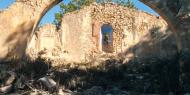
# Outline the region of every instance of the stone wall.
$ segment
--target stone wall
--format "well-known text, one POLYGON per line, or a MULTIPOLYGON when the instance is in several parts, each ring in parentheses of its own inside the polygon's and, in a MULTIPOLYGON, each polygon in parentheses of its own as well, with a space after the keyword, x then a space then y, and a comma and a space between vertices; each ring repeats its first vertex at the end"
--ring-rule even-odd
POLYGON ((60 47, 59 58, 63 58, 69 61, 79 62, 84 61, 88 61, 97 55, 101 54, 103 53, 102 49, 101 40, 101 28, 103 24, 110 24, 113 28, 113 50, 114 50, 113 54, 121 54, 125 56, 135 57, 139 57, 158 56, 167 57, 166 51, 169 52, 168 50, 174 51, 173 53, 169 53, 172 55, 176 53, 175 42, 172 38, 173 36, 171 31, 169 31, 168 27, 165 21, 160 17, 155 16, 139 10, 127 8, 116 4, 111 3, 99 5, 95 3, 78 11, 65 14, 62 20, 61 29, 56 31, 55 28, 47 28, 51 26, 56 27, 52 25, 46 25, 39 29, 37 35, 39 36, 37 42, 42 43, 35 47, 38 47, 39 50, 44 50, 41 48, 39 49, 41 46, 48 48, 52 48, 47 51, 51 51, 50 55, 54 58, 52 55, 53 51, 52 50, 53 48, 60 47), (169 43, 175 43, 167 47, 163 46, 169 43), (61 43, 56 43, 58 40, 59 39, 61 43), (44 36, 49 33, 49 37, 44 36), (51 34, 50 30, 55 32, 51 34), (58 38, 55 42, 54 40, 57 37, 58 38))
POLYGON ((122 52, 125 49, 133 45, 137 44, 140 40, 141 37, 149 32, 149 30, 155 27, 160 27, 161 32, 162 31, 165 31, 167 28, 167 24, 161 17, 157 17, 141 11, 135 9, 131 9, 126 7, 120 6, 119 5, 110 3, 111 4, 97 5, 96 4, 92 7, 94 8, 92 12, 92 17, 94 21, 99 21, 100 25, 102 25, 106 23, 108 23, 112 25, 114 32, 113 30, 113 35, 114 43, 113 41, 114 47, 114 49, 116 53, 122 52))
POLYGON ((6 9, 0 12, 0 35, 0 60, 11 56, 16 56, 20 58, 21 57, 25 54, 25 50, 27 46, 27 43, 31 36, 33 31, 35 30, 35 26, 37 26, 39 21, 46 11, 59 2, 61 1, 59 0, 16 0, 13 4, 6 9))
POLYGON ((61 45, 59 34, 57 30, 56 31, 56 26, 51 24, 47 24, 43 26, 38 28, 38 29, 35 33, 35 34, 32 39, 29 45, 28 46, 27 51, 33 53, 31 52, 36 53, 40 53, 38 52, 45 50, 47 51, 51 51, 57 47, 60 47, 61 45))
POLYGON ((76 60, 78 61, 82 60, 84 61, 88 58, 85 58, 91 56, 88 54, 92 54, 92 46, 93 48, 92 39, 92 23, 91 12, 89 7, 87 7, 83 9, 72 13, 67 14, 63 17, 62 21, 61 30, 62 34, 63 46, 64 50, 66 50, 69 54, 69 55, 73 57, 72 60, 76 60))
MULTIPOLYGON (((131 47, 133 55, 137 53, 138 50, 136 48, 140 49, 140 51, 152 51, 157 52, 155 53, 159 54, 161 53, 156 50, 159 49, 164 49, 165 51, 176 50, 174 48, 177 48, 179 56, 178 60, 180 64, 180 74, 179 78, 180 82, 180 87, 184 88, 184 92, 187 92, 187 89, 189 89, 188 80, 189 79, 188 74, 190 72, 185 69, 190 67, 189 66, 188 64, 190 61, 188 56, 190 55, 190 47, 189 43, 190 25, 189 26, 190 19, 190 1, 188 0, 139 0, 141 1, 145 4, 152 8, 157 12, 165 19, 172 30, 174 32, 167 33, 163 35, 161 35, 155 38, 154 36, 155 32, 150 32, 152 33, 146 34, 148 35, 137 44, 131 47), (175 42, 172 38, 175 38, 177 46, 178 47, 176 47, 175 42), (157 44, 162 47, 157 49, 154 47, 158 47, 157 44), (167 47, 169 47, 173 46, 174 47, 173 48, 169 48, 167 47), (186 85, 184 86, 181 84, 185 83, 186 85), (142 45, 144 49, 145 50, 142 50, 142 45), (166 44, 165 42, 169 43, 170 44, 166 44), (168 48, 166 50, 165 47, 166 47, 168 48), (172 36, 175 35, 174 37, 172 36), (185 68, 182 67, 187 67, 185 68)), ((16 3, 14 4, 8 9, 0 13, 0 41, 1 39, 0 46, 0 60, 3 59, 8 56, 9 53, 13 52, 14 53, 9 55, 21 55, 25 54, 25 50, 27 45, 27 41, 28 39, 31 35, 31 31, 34 32, 37 25, 43 15, 53 6, 57 4, 61 0, 16 0, 16 3), (34 4, 35 8, 31 8, 31 6, 29 6, 34 4), (25 9, 24 5, 29 5, 25 9), (32 4, 30 4, 30 2, 35 2, 32 4), (36 19, 30 19, 34 17, 36 19), (39 5, 35 3, 40 3, 39 5), (36 8, 40 8, 41 9, 35 9, 36 8)), ((92 50, 96 50, 99 45, 97 43, 99 39, 99 35, 93 35, 93 42, 95 47, 96 48, 92 50)), ((118 46, 118 42, 122 43, 119 38, 119 41, 116 41, 114 46, 118 46)), ((99 28, 101 26, 95 25, 94 27, 98 28, 98 29, 92 29, 94 30, 98 30, 99 28)), ((152 30, 151 28, 151 31, 155 30, 159 30, 155 28, 152 30)), ((145 53, 140 53, 141 55, 146 53, 148 52, 143 52, 145 53)), ((97 34, 95 33, 93 32, 93 34, 97 34)), ((129 51, 128 49, 127 52, 129 51)))

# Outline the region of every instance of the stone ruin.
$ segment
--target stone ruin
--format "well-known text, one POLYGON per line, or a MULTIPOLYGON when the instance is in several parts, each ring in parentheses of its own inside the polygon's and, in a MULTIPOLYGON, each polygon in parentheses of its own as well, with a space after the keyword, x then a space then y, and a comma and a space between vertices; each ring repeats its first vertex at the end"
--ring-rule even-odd
POLYGON ((36 28, 37 25, 38 27, 39 22, 44 14, 52 7, 61 1, 62 0, 16 0, 15 2, 6 9, 1 11, 0 14, 0 38, 0 62, 8 57, 21 58, 24 56, 26 50, 27 44, 30 40, 36 28))
MULTIPOLYGON (((122 7, 115 4, 111 4, 99 5, 95 4, 81 10, 71 13, 64 15, 63 22, 59 34, 61 44, 62 45, 58 47, 67 55, 68 59, 73 57, 77 60, 85 60, 90 59, 99 54, 103 51, 107 50, 114 54, 121 54, 133 56, 134 57, 139 56, 140 52, 142 56, 151 55, 155 56, 156 53, 152 54, 151 52, 162 50, 170 50, 174 53, 176 53, 176 49, 179 54, 185 53, 189 51, 188 37, 189 29, 189 8, 188 6, 190 2, 187 0, 174 0, 176 1, 168 0, 139 0, 159 13, 161 17, 157 17, 149 15, 146 13, 135 10, 122 7), (154 22, 159 23, 162 19, 161 16, 165 20, 172 31, 166 29, 167 26, 165 22, 165 28, 168 32, 164 36, 163 42, 171 42, 172 49, 168 46, 165 48, 163 44, 158 41, 149 40, 141 35, 142 39, 138 34, 138 29, 140 30, 146 29, 148 27, 147 31, 151 30, 152 32, 145 35, 150 38, 150 35, 155 34, 154 30, 164 31, 164 27, 160 28, 154 25, 154 29, 150 29, 150 28, 154 22), (101 25, 105 24, 110 25, 113 29, 112 37, 113 39, 110 44, 106 47, 102 47, 101 40, 102 39, 101 32, 94 32, 96 31, 100 31, 101 25), (80 32, 68 37, 68 32, 62 32, 68 29, 70 34, 75 30, 71 29, 73 27, 81 27, 76 30, 80 32), (134 36, 126 37, 125 31, 134 31, 127 33, 134 36), (147 42, 142 40, 147 40, 152 43, 149 45, 141 46, 147 42), (133 42, 128 40, 127 47, 124 39, 133 39, 133 42), (113 10, 109 6, 116 8, 115 11, 109 12, 109 10, 113 10), (138 15, 143 13, 148 15, 143 15, 148 18, 143 17, 138 15), (157 45, 153 47, 154 43, 159 44, 159 49, 157 45), (72 42, 71 38, 76 36, 77 36, 72 42), (172 38, 176 40, 168 40, 168 37, 172 38), (74 20, 65 21, 70 18, 74 20), (139 29, 141 25, 145 28, 139 29), (150 17, 155 19, 148 20, 150 17), (148 26, 145 23, 150 22, 148 26), (131 46, 130 42, 135 44, 131 46), (137 20, 138 19, 143 19, 143 21, 137 20), (86 33, 89 29, 91 32, 86 33), (143 22, 142 25, 137 24, 143 22), (92 33, 92 37, 88 36, 92 33), (129 25, 122 25, 127 23, 129 25), (138 49, 132 48, 133 46, 138 49), (80 38, 86 38, 83 40, 80 38), (139 45, 137 43, 139 39, 139 45), (130 16, 132 13, 133 17, 130 16), (76 46, 79 48, 74 48, 76 46), (90 40, 87 42, 86 40, 90 40), (77 22, 79 23, 72 23, 77 22)), ((10 56, 14 56, 23 57, 24 54, 26 54, 26 47, 33 45, 27 45, 36 30, 37 25, 38 26, 39 22, 43 16, 49 9, 57 4, 63 0, 16 0, 10 7, 0 12, 0 22, 7 22, 0 24, 0 31, 1 29, 0 38, 1 39, 0 46, 0 61, 10 56)), ((162 55, 166 56, 165 51, 162 53, 160 52, 156 55, 162 55)), ((164 32, 160 33, 164 35, 164 32)), ((160 37, 155 37, 158 39, 160 37)), ((33 51, 32 49, 28 51, 33 51)))
POLYGON ((132 9, 125 7, 113 3, 101 4, 97 4, 95 3, 91 5, 70 13, 65 14, 63 18, 62 17, 62 22, 59 30, 56 30, 56 26, 52 24, 48 24, 40 27, 39 28, 36 33, 27 49, 29 55, 35 57, 39 56, 43 56, 48 58, 55 59, 59 58, 64 59, 67 61, 76 62, 84 62, 89 61, 99 55, 104 54, 123 55, 130 58, 139 57, 148 57, 153 56, 166 57, 170 54, 171 55, 176 54, 175 40, 171 38, 172 34, 166 22, 161 17, 149 14, 145 12, 136 9, 132 9), (112 28, 111 34, 108 33, 110 38, 108 39, 110 40, 109 45, 107 43, 107 46, 103 44, 105 36, 102 32, 102 28, 105 24, 112 28), (167 45, 167 48, 165 45, 168 43, 173 43, 171 46, 167 45))
MULTIPOLYGON (((35 45, 35 43, 39 43, 39 37, 37 37, 37 33, 33 36, 34 32, 36 32, 36 28, 44 14, 52 7, 63 0, 16 0, 16 2, 6 9, 0 12, 0 52, 0 61, 7 57, 14 55, 21 57, 25 54, 26 46, 28 54, 34 56, 42 55, 41 56, 47 55, 51 58, 60 57, 64 57, 59 54, 65 55, 64 58, 69 58, 73 61, 85 60, 90 59, 94 57, 99 54, 103 53, 104 49, 102 49, 100 42, 102 36, 100 31, 103 24, 107 24, 112 26, 113 30, 113 38, 110 51, 114 54, 124 55, 124 58, 139 57, 158 56, 163 58, 167 58, 171 55, 177 55, 176 59, 180 70, 176 72, 179 73, 179 85, 186 90, 183 92, 189 91, 189 75, 189 71, 188 71, 190 60, 189 61, 190 51, 189 37, 190 33, 190 6, 190 0, 139 0, 157 12, 161 17, 157 17, 141 12, 129 9, 128 11, 124 12, 125 11, 120 12, 121 16, 122 17, 118 16, 119 18, 123 18, 124 13, 128 15, 131 14, 136 16, 130 17, 126 17, 122 20, 116 20, 116 23, 120 23, 126 19, 128 19, 126 23, 130 23, 130 21, 139 22, 139 25, 134 24, 123 25, 127 28, 120 28, 124 26, 108 22, 101 16, 102 11, 108 10, 104 8, 105 6, 97 7, 102 10, 97 9, 93 10, 86 10, 89 8, 85 8, 76 12, 71 13, 64 16, 62 24, 61 29, 54 34, 55 36, 48 37, 56 40, 58 38, 53 38, 57 36, 61 37, 59 39, 56 43, 60 43, 62 44, 41 45, 35 45), (163 21, 162 18, 166 21, 172 32, 168 29, 166 24, 163 24, 164 28, 155 27, 152 23, 159 23, 163 21), (133 39, 134 44, 129 44, 131 40, 124 40, 128 42, 127 45, 123 43, 123 39, 133 39), (58 52, 48 51, 49 48, 50 51, 53 46, 59 49, 52 49, 58 52), (31 44, 27 45, 30 40, 31 35, 33 38, 31 44), (144 30, 142 29, 148 30, 145 32, 134 31, 136 30, 144 30), (144 14, 145 17, 139 15, 135 15, 139 13, 144 14), (48 48, 45 53, 42 47, 48 48), (146 33, 143 35, 137 35, 141 33, 146 33), (73 28, 77 27, 77 32, 73 28), (97 17, 96 13, 100 13, 97 17), (123 32, 125 31, 133 31, 131 32, 123 32), (134 35, 132 36, 126 36, 124 35, 134 35), (150 25, 146 25, 147 22, 150 25), (138 27, 142 25, 142 28, 138 27), (117 29, 120 32, 116 32, 117 29), (137 19, 142 19, 142 21, 137 19), (90 32, 87 30, 91 30, 90 32), (76 33, 72 33, 75 31, 76 33), (59 52, 62 51, 63 53, 59 52)), ((107 19, 112 20, 115 16, 108 14, 103 16, 109 17, 107 19)), ((53 40, 49 43, 55 43, 53 40)), ((120 6, 117 7, 116 9, 120 8, 120 6)), ((42 33, 45 34, 51 34, 49 33, 42 33)))

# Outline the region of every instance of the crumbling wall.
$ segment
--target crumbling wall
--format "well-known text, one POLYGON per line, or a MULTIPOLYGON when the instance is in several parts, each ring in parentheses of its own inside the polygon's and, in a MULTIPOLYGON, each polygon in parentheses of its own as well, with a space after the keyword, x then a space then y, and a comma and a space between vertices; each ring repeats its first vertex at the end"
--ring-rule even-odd
MULTIPOLYGON (((133 57, 137 56, 140 57, 160 56, 164 56, 167 57, 167 55, 161 53, 164 53, 169 49, 176 51, 175 44, 175 40, 171 38, 174 36, 170 37, 170 38, 171 43, 174 43, 174 47, 173 44, 165 48, 160 48, 162 47, 162 43, 167 44, 165 43, 170 44, 170 42, 166 41, 162 41, 161 35, 163 36, 167 36, 171 34, 171 32, 167 24, 163 18, 162 20, 162 17, 152 15, 142 11, 125 7, 112 3, 107 3, 109 4, 101 4, 103 5, 94 4, 92 8, 92 15, 93 23, 100 26, 97 28, 102 28, 100 27, 104 24, 110 24, 113 28, 113 45, 115 53, 117 54, 119 53, 130 54, 129 52, 133 53, 133 57), (147 42, 147 44, 144 44, 144 42, 147 42), (151 44, 153 45, 148 45, 148 43, 151 44), (136 45, 138 45, 138 49, 137 47, 136 45), (100 22, 97 24, 95 23, 100 22), (159 44, 156 43, 160 42, 159 43, 159 44)), ((100 37, 97 37, 98 40, 100 37)), ((96 41, 98 42, 96 44, 100 42, 96 41)), ((99 30, 101 29, 96 29, 99 30)), ((173 54, 172 52, 171 55, 173 54)))
POLYGON ((60 30, 56 30, 56 29, 55 25, 51 24, 48 24, 41 27, 36 31, 35 35, 32 40, 27 49, 28 54, 32 57, 35 58, 38 56, 40 56, 56 60, 58 58, 64 59, 67 61, 74 62, 89 61, 90 58, 93 52, 93 49, 94 45, 92 41, 92 22, 90 7, 87 7, 81 10, 66 14, 64 16, 62 19, 62 22, 60 30))
POLYGON ((92 32, 91 11, 89 7, 87 7, 81 10, 66 14, 62 19, 61 29, 62 35, 63 49, 69 54, 66 56, 70 56, 71 57, 66 59, 73 61, 86 61, 92 52, 92 46, 93 48, 92 39, 92 32))
MULTIPOLYGON (((52 24, 46 24, 46 25, 39 27, 37 31, 36 31, 34 36, 33 36, 31 41, 29 45, 27 47, 27 54, 30 55, 30 56, 35 58, 39 56, 40 55, 41 55, 48 57, 52 57, 53 55, 53 51, 55 55, 55 50, 60 49, 61 47, 61 39, 59 33, 56 29, 56 26, 52 24), (45 52, 42 54, 40 54, 40 52, 45 52)), ((61 54, 61 51, 58 53, 61 54)))
MULTIPOLYGON (((166 51, 169 52, 168 49, 176 50, 176 48, 170 48, 175 46, 175 42, 173 38, 169 40, 167 37, 167 41, 163 41, 164 37, 170 36, 171 32, 168 28, 167 23, 160 17, 155 16, 138 10, 125 7, 112 3, 102 4, 98 4, 94 3, 94 4, 77 11, 65 14, 63 18, 62 17, 62 22, 60 30, 56 31, 55 26, 53 25, 46 25, 39 29, 36 35, 39 38, 35 41, 39 43, 36 47, 46 46, 44 47, 48 48, 56 48, 56 46, 60 46, 60 52, 59 54, 60 58, 64 58, 68 61, 74 61, 76 62, 87 61, 91 59, 95 56, 102 53, 101 36, 101 28, 103 24, 110 24, 113 28, 113 40, 114 54, 123 54, 127 56, 132 53, 134 57, 139 56, 137 57, 160 56, 167 56, 166 51), (174 43, 170 47, 169 45, 166 47, 162 45, 171 43, 169 42, 174 43), (58 40, 54 41, 56 37, 61 41, 59 42, 58 40), (43 36, 50 33, 49 37, 43 36), (52 26, 55 28, 47 28, 52 26), (51 34, 51 30, 55 32, 51 34), (54 43, 58 41, 59 43, 54 43)), ((49 50, 52 59, 56 56, 52 56, 53 51, 49 50)), ((43 50, 42 48, 39 50, 43 50)), ((170 37, 171 38, 174 36, 170 37)))
POLYGON ((6 57, 13 56, 21 57, 24 53, 25 55, 25 48, 26 50, 28 39, 29 41, 31 36, 32 31, 34 31, 36 26, 38 25, 39 21, 46 11, 59 2, 61 1, 59 0, 16 0, 16 2, 14 3, 9 7, 1 12, 0 15, 0 38, 1 42, 0 43, 0 59, 2 59, 6 57))

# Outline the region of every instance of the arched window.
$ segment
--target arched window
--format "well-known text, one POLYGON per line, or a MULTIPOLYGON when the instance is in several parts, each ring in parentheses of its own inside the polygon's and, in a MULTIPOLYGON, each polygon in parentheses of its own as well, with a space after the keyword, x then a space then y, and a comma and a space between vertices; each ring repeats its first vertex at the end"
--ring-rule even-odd
POLYGON ((112 53, 113 51, 113 29, 111 25, 109 24, 104 24, 103 26, 102 24, 101 30, 102 40, 101 38, 102 47, 102 51, 109 53, 112 53))

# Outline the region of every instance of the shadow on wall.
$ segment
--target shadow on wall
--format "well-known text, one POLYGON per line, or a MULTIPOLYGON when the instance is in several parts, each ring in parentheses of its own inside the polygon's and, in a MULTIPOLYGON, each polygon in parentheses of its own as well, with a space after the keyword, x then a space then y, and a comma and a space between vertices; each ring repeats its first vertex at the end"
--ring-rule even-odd
POLYGON ((21 24, 15 29, 14 29, 12 33, 10 34, 9 35, 5 41, 3 45, 6 46, 11 47, 9 48, 8 49, 8 53, 6 57, 5 58, 5 59, 10 58, 21 58, 25 56, 26 55, 26 51, 28 40, 30 39, 32 28, 33 30, 34 21, 28 21, 30 22, 25 22, 21 24))
POLYGON ((177 55, 177 50, 175 38, 173 33, 169 28, 164 31, 160 31, 160 27, 155 27, 151 29, 150 29, 148 33, 140 39, 140 41, 135 45, 130 47, 126 50, 118 55, 125 58, 128 58, 128 60, 139 59, 144 59, 148 58, 155 57, 162 59, 171 59, 176 57, 177 55), (129 57, 128 57, 129 55, 133 55, 129 57))
POLYGON ((34 33, 36 28, 39 23, 39 22, 46 12, 55 5, 62 1, 62 0, 39 0, 16 0, 16 2, 14 3, 8 8, 1 13, 0 20, 2 23, 0 28, 2 29, 0 33, 1 38, 0 47, 0 56, 1 60, 0 61, 4 59, 6 57, 23 57, 23 56, 25 53, 27 45, 28 40, 30 40, 30 38, 33 34, 30 33, 34 33), (14 16, 14 17, 11 16, 15 15, 14 16), (37 10, 39 11, 34 11, 37 10))

